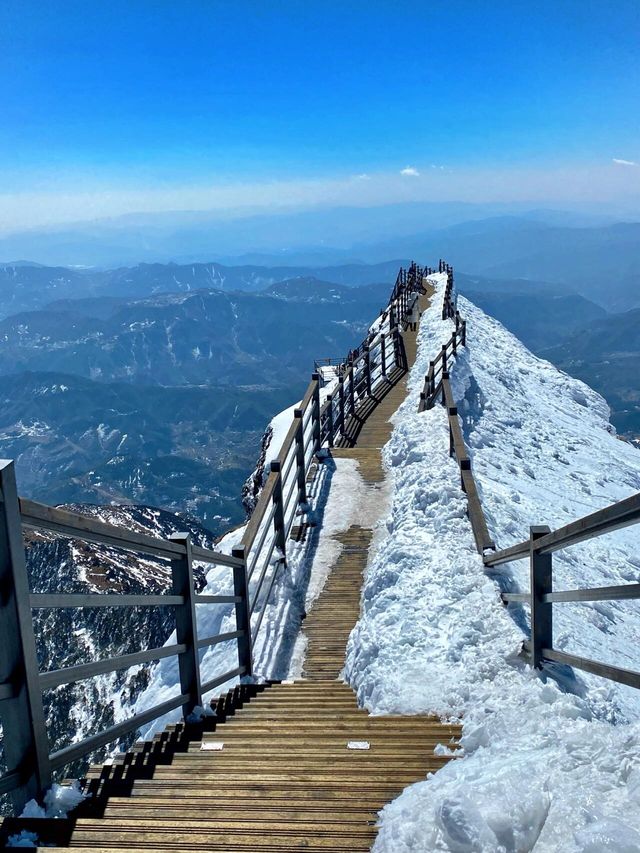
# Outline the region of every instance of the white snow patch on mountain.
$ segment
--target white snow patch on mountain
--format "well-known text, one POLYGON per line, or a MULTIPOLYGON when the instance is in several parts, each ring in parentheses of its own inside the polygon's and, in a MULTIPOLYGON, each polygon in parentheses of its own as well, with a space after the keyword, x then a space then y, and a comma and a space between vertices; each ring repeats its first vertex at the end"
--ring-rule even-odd
MULTIPOLYGON (((445 411, 439 406, 418 415, 418 401, 429 362, 452 333, 453 323, 440 320, 445 276, 432 276, 437 292, 421 323, 418 358, 410 376, 408 397, 396 414, 394 432, 383 454, 392 478, 391 508, 366 573, 362 615, 350 638, 345 673, 363 705, 374 713, 429 713, 463 722, 462 757, 407 790, 384 810, 374 851, 415 851, 579 853, 640 851, 640 692, 564 667, 535 672, 518 656, 529 616, 525 609, 501 605, 500 589, 528 589, 528 567, 520 563, 489 576, 475 549, 457 466, 448 456, 449 439, 445 411)), ((452 371, 452 381, 491 534, 501 548, 527 538, 529 525, 547 523, 554 528, 640 490, 640 453, 613 435, 605 402, 594 391, 535 357, 498 323, 461 298, 459 308, 468 321, 468 344, 452 371)), ((556 647, 598 660, 640 670, 640 609, 637 601, 554 606, 556 647)), ((638 582, 640 530, 635 526, 554 554, 554 585, 559 589, 638 582)))

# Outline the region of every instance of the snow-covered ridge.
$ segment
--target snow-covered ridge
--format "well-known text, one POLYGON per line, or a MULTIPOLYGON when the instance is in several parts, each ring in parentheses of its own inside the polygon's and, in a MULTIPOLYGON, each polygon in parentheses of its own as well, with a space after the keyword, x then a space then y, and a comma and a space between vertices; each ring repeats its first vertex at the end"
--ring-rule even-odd
MULTIPOLYGON (((371 712, 433 713, 463 721, 462 757, 404 794, 384 810, 377 851, 559 851, 640 850, 640 697, 637 692, 597 677, 560 668, 537 673, 518 656, 529 618, 524 609, 507 610, 498 599, 501 586, 528 589, 528 566, 514 563, 496 578, 487 575, 475 548, 456 462, 450 459, 446 411, 440 407, 418 414, 418 400, 428 366, 454 326, 441 318, 444 277, 431 277, 437 292, 421 322, 418 356, 409 380, 409 395, 396 414, 394 433, 383 454, 392 480, 392 506, 366 574, 361 619, 351 635, 345 673, 371 712)), ((459 307, 467 323, 468 345, 451 369, 451 381, 488 524, 499 548, 525 540, 530 523, 548 523, 552 529, 640 490, 640 453, 614 436, 605 401, 590 389, 534 356, 502 326, 462 298, 459 307)), ((554 607, 556 648, 640 670, 640 608, 637 602, 600 603, 554 607)), ((602 586, 639 580, 638 529, 630 528, 560 552, 554 558, 554 578, 559 588, 602 586)))

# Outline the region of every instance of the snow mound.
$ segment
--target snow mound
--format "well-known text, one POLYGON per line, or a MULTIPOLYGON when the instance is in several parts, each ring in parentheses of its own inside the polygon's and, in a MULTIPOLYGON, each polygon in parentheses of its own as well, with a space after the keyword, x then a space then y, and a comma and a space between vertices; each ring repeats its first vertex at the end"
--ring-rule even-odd
MULTIPOLYGON (((361 617, 349 641, 345 673, 361 701, 372 713, 429 713, 463 722, 462 756, 410 788, 384 809, 375 851, 383 851, 491 851, 543 853, 640 850, 640 692, 561 666, 535 672, 520 657, 521 644, 528 631, 528 608, 500 604, 500 590, 528 590, 528 567, 522 561, 487 575, 476 551, 455 461, 450 459, 446 414, 440 406, 418 415, 417 406, 429 363, 452 333, 453 323, 440 320, 445 276, 431 276, 437 292, 420 325, 418 358, 410 376, 408 396, 396 414, 394 432, 383 454, 392 479, 391 507, 366 573, 361 617)), ((594 391, 537 358, 499 324, 463 298, 458 305, 468 324, 468 349, 462 350, 452 371, 452 383, 490 532, 501 549, 528 537, 529 524, 547 523, 553 528, 640 490, 640 453, 614 435, 605 401, 594 391)), ((637 601, 554 606, 556 648, 640 670, 640 607, 637 601)), ((637 526, 576 546, 554 556, 554 583, 558 589, 638 582, 640 531, 637 526)), ((443 755, 451 746, 443 743, 435 751, 443 755)))

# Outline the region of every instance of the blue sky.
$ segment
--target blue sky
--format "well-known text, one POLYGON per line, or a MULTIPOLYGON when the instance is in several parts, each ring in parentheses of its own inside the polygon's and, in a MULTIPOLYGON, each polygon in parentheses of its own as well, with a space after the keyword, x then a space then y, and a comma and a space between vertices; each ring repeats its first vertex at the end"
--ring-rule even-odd
MULTIPOLYGON (((519 174, 602 171, 623 187, 634 167, 612 159, 640 162, 640 2, 515 0, 508 2, 335 2, 331 0, 148 1, 4 0, 0 9, 0 75, 2 115, 0 126, 0 194, 5 202, 35 203, 41 193, 60 196, 62 207, 75 196, 82 211, 89 196, 122 198, 124 211, 146 196, 180 205, 180 189, 189 188, 184 205, 206 203, 205 189, 244 186, 237 203, 245 205, 251 187, 276 182, 281 194, 296 186, 334 186, 358 175, 387 176, 379 195, 417 175, 398 173, 408 165, 422 176, 433 167, 445 166, 455 196, 476 174, 504 181, 505 168, 519 174)), ((233 193, 226 193, 224 204, 233 205, 233 193)))

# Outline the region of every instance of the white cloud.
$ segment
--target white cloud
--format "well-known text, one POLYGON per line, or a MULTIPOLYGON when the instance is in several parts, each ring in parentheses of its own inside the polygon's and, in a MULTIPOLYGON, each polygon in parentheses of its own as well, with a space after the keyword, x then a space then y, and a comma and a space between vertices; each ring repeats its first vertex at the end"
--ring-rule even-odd
POLYGON ((361 174, 355 175, 354 178, 358 180, 371 180, 371 176, 369 174, 363 173, 361 174))
POLYGON ((419 172, 416 168, 411 166, 408 166, 400 171, 400 174, 404 176, 410 176, 415 177, 419 176, 419 172))
POLYGON ((626 166, 634 166, 634 167, 639 165, 637 162, 624 159, 616 158, 612 158, 612 161, 614 164, 626 166))

